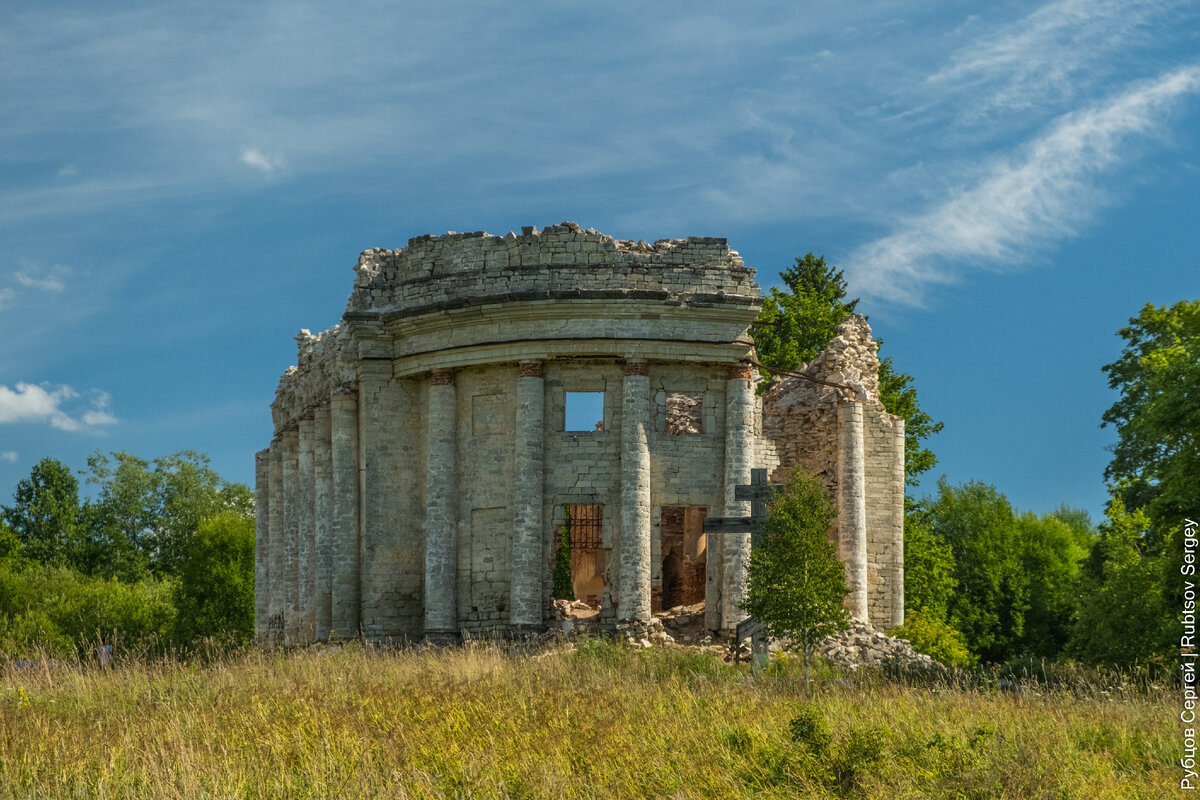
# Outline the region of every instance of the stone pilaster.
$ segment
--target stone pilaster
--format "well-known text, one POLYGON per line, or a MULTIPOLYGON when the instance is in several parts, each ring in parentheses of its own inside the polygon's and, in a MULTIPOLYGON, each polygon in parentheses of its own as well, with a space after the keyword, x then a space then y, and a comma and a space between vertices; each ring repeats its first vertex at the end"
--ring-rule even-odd
POLYGON ((315 639, 319 641, 329 640, 332 613, 331 602, 332 560, 331 526, 332 504, 331 426, 329 404, 324 404, 314 409, 313 426, 313 462, 314 482, 313 511, 315 531, 315 547, 314 551, 315 569, 314 599, 315 611, 315 639))
POLYGON ((905 574, 904 545, 905 455, 905 419, 898 417, 893 420, 893 459, 891 480, 893 485, 892 534, 892 579, 888 588, 892 601, 891 627, 904 625, 905 607, 904 588, 905 574))
POLYGON ((389 503, 386 494, 391 457, 389 432, 385 417, 385 396, 390 387, 392 367, 390 362, 379 360, 365 360, 358 363, 359 384, 358 406, 360 475, 359 490, 361 530, 361 626, 365 637, 376 638, 395 635, 389 619, 393 602, 392 589, 385 573, 377 567, 377 555, 398 532, 388 524, 389 503))
POLYGON ((299 434, 297 426, 285 429, 282 435, 282 480, 284 511, 285 566, 283 573, 284 598, 283 609, 283 638, 285 644, 296 644, 300 639, 299 555, 300 505, 300 483, 298 466, 299 456, 299 434))
POLYGON ((270 550, 269 512, 270 504, 269 486, 270 462, 270 450, 263 450, 255 454, 255 577, 254 630, 256 640, 261 641, 266 639, 270 592, 269 568, 270 550))
POLYGON ((269 496, 275 498, 268 508, 269 543, 270 547, 268 570, 268 641, 273 644, 279 644, 282 640, 284 628, 283 623, 285 603, 286 549, 285 535, 283 479, 283 445, 281 437, 276 437, 271 443, 269 449, 269 464, 268 487, 269 496))
POLYGON ((314 592, 316 577, 315 541, 316 531, 314 509, 315 481, 313 452, 314 446, 314 425, 311 411, 299 420, 299 445, 298 462, 299 484, 299 541, 298 546, 299 616, 299 630, 302 643, 308 643, 314 640, 315 618, 314 592))
POLYGON ((524 362, 519 365, 517 378, 513 499, 513 529, 510 594, 510 624, 515 627, 540 627, 543 622, 542 594, 543 566, 542 542, 543 538, 544 436, 543 428, 545 391, 543 367, 541 362, 524 362))
POLYGON ((866 515, 865 449, 863 427, 863 405, 857 402, 842 402, 837 408, 838 442, 838 554, 845 566, 847 582, 850 592, 847 598, 847 608, 852 616, 864 623, 869 623, 866 515))
POLYGON ((360 631, 361 577, 359 557, 359 493, 358 402, 355 392, 347 391, 332 394, 330 409, 331 473, 332 484, 331 515, 332 562, 334 566, 331 605, 331 629, 337 638, 355 637, 360 631))
POLYGON ((651 617, 651 563, 650 464, 648 433, 650 425, 650 390, 646 362, 631 361, 626 363, 623 385, 623 399, 621 423, 621 530, 619 544, 619 571, 618 619, 622 621, 647 620, 651 617))
MULTIPOLYGON (((723 517, 749 516, 751 503, 735 499, 735 486, 749 484, 753 455, 753 431, 755 398, 753 373, 748 365, 731 366, 726 385, 724 504, 723 517)), ((748 615, 740 608, 746 597, 751 536, 747 533, 724 533, 719 535, 719 551, 722 555, 722 583, 719 628, 732 629, 748 615)))
POLYGON ((453 372, 438 371, 431 374, 428 396, 426 480, 425 614, 425 633, 427 638, 444 639, 456 636, 458 629, 456 596, 457 592, 456 568, 457 562, 456 397, 453 372))

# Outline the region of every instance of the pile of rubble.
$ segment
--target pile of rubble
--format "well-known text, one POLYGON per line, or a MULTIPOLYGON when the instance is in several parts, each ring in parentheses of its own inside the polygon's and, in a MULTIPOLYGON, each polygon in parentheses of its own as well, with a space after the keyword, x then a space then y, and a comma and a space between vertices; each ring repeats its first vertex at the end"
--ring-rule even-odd
POLYGON ((860 666, 881 668, 886 667, 906 671, 927 672, 941 674, 947 672, 947 667, 929 656, 915 651, 908 640, 891 637, 857 621, 852 621, 850 628, 834 636, 827 637, 817 646, 817 651, 828 663, 856 671, 860 666))
MULTIPOLYGON (((816 652, 830 664, 851 670, 865 668, 883 668, 938 675, 947 673, 949 669, 929 656, 915 651, 908 640, 891 637, 857 621, 852 621, 850 628, 836 635, 825 638, 816 648, 816 652)), ((704 602, 688 606, 679 606, 657 615, 646 622, 622 623, 617 625, 617 635, 631 646, 644 648, 670 646, 711 648, 728 661, 748 659, 750 655, 749 640, 739 643, 736 656, 731 642, 715 642, 704 627, 704 602)), ((570 635, 599 633, 599 610, 582 601, 555 600, 553 609, 554 629, 570 635)), ((775 652, 788 648, 787 641, 771 640, 770 651, 775 652)))

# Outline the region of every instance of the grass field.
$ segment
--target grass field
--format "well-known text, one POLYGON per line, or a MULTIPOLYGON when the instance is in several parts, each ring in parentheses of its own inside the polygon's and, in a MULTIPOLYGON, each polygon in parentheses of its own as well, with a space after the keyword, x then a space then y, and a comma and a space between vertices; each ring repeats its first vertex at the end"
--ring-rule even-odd
POLYGON ((198 797, 658 797, 1099 798, 1156 800, 1179 792, 1181 746, 1176 693, 1132 687, 1109 691, 1042 690, 1017 694, 976 686, 922 687, 866 678, 837 680, 827 672, 808 695, 793 664, 755 678, 704 653, 674 650, 629 651, 598 641, 585 641, 577 651, 514 654, 485 644, 450 650, 381 651, 355 646, 338 651, 284 653, 255 651, 201 663, 140 660, 103 670, 89 666, 0 667, 0 797, 198 797))

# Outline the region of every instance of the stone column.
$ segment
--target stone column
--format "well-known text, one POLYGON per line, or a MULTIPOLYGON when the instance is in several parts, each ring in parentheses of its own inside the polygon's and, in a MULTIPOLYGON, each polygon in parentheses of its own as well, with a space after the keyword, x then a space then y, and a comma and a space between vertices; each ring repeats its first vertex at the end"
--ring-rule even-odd
POLYGON ((891 626, 896 627, 904 624, 905 608, 904 590, 905 576, 904 547, 905 477, 905 441, 906 423, 902 417, 893 417, 893 456, 892 473, 893 497, 892 520, 892 580, 889 589, 892 596, 892 613, 891 626))
POLYGON ((331 602, 332 560, 331 531, 332 472, 331 457, 331 425, 329 404, 325 403, 314 410, 313 425, 313 461, 314 483, 313 510, 315 533, 315 547, 314 551, 315 569, 314 599, 315 611, 315 638, 319 641, 329 640, 332 613, 331 602))
MULTIPOLYGON (((726 384, 724 503, 723 517, 749 516, 750 502, 735 500, 735 486, 750 484, 753 453, 753 430, 755 395, 752 370, 747 364, 731 366, 726 384)), ((721 533, 719 537, 719 551, 723 558, 723 575, 720 629, 731 629, 748 616, 740 607, 746 597, 751 537, 750 533, 721 533)))
POLYGON ((331 466, 332 475, 331 528, 333 574, 331 608, 331 629, 338 638, 353 638, 360 632, 360 617, 359 510, 359 484, 357 396, 353 390, 337 392, 331 396, 330 416, 331 466))
POLYGON ((315 530, 314 507, 315 481, 313 452, 314 440, 314 426, 312 412, 308 411, 299 422, 299 445, 298 462, 299 484, 299 540, 298 544, 299 618, 299 631, 302 643, 309 643, 314 640, 315 616, 314 591, 315 579, 315 530))
POLYGON ((391 457, 386 424, 381 418, 384 399, 392 377, 392 366, 390 362, 379 360, 359 360, 358 365, 358 416, 360 525, 360 623, 365 637, 370 638, 393 635, 388 622, 389 605, 395 602, 389 595, 391 589, 376 562, 376 554, 396 532, 389 526, 386 511, 387 474, 391 457))
POLYGON ((623 621, 645 621, 651 617, 651 540, 650 460, 648 442, 648 432, 650 425, 650 394, 646 361, 628 361, 625 368, 621 425, 621 530, 619 544, 619 571, 618 620, 623 621))
POLYGON ((544 375, 542 362, 522 362, 517 369, 513 507, 514 518, 511 563, 510 604, 510 624, 516 628, 541 626, 543 622, 542 593, 543 557, 544 419, 544 375))
POLYGON ((845 566, 847 582, 850 592, 847 598, 847 607, 851 615, 863 623, 869 623, 865 483, 865 447, 863 433, 863 406, 857 402, 841 402, 837 408, 838 436, 838 503, 839 519, 838 554, 845 566))
POLYGON ((269 496, 276 499, 269 504, 268 513, 269 539, 270 548, 268 570, 269 587, 268 616, 269 641, 273 644, 282 643, 285 600, 286 548, 284 514, 283 469, 283 447, 282 437, 277 436, 271 443, 269 450, 269 467, 268 486, 269 496))
POLYGON ((256 640, 263 641, 266 637, 270 593, 269 570, 270 548, 269 519, 270 498, 269 493, 270 453, 269 449, 260 451, 255 456, 255 578, 254 631, 256 640))
POLYGON ((458 632, 457 608, 456 451, 456 394, 453 371, 436 371, 431 374, 428 396, 426 480, 425 614, 425 633, 427 638, 442 640, 453 638, 458 632))
POLYGON ((284 508, 284 518, 285 564, 283 574, 283 639, 286 644, 298 643, 300 632, 299 567, 300 484, 298 467, 299 453, 299 429, 294 424, 282 433, 282 481, 284 508))

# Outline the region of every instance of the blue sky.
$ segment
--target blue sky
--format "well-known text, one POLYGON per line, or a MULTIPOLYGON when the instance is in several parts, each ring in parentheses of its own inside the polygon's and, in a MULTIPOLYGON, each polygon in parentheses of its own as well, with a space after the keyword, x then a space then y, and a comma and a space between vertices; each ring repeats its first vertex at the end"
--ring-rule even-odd
POLYGON ((254 453, 270 439, 269 405, 279 374, 295 360, 294 333, 336 324, 350 290, 357 253, 373 247, 399 247, 418 234, 481 229, 496 233, 571 220, 627 240, 724 235, 770 287, 794 258, 810 250, 841 266, 898 368, 913 375, 924 408, 947 427, 931 444, 941 461, 922 486, 977 479, 993 483, 1020 508, 1043 512, 1065 503, 1100 514, 1111 431, 1097 426, 1113 399, 1100 368, 1119 354, 1118 329, 1144 305, 1200 297, 1200 135, 1200 14, 1193 3, 1100 0, 1039 3, 816 3, 343 3, 22 3, 0 2, 0 503, 40 457, 54 456, 79 469, 94 450, 122 450, 149 458, 189 448, 207 452, 223 476, 251 482, 254 453))

